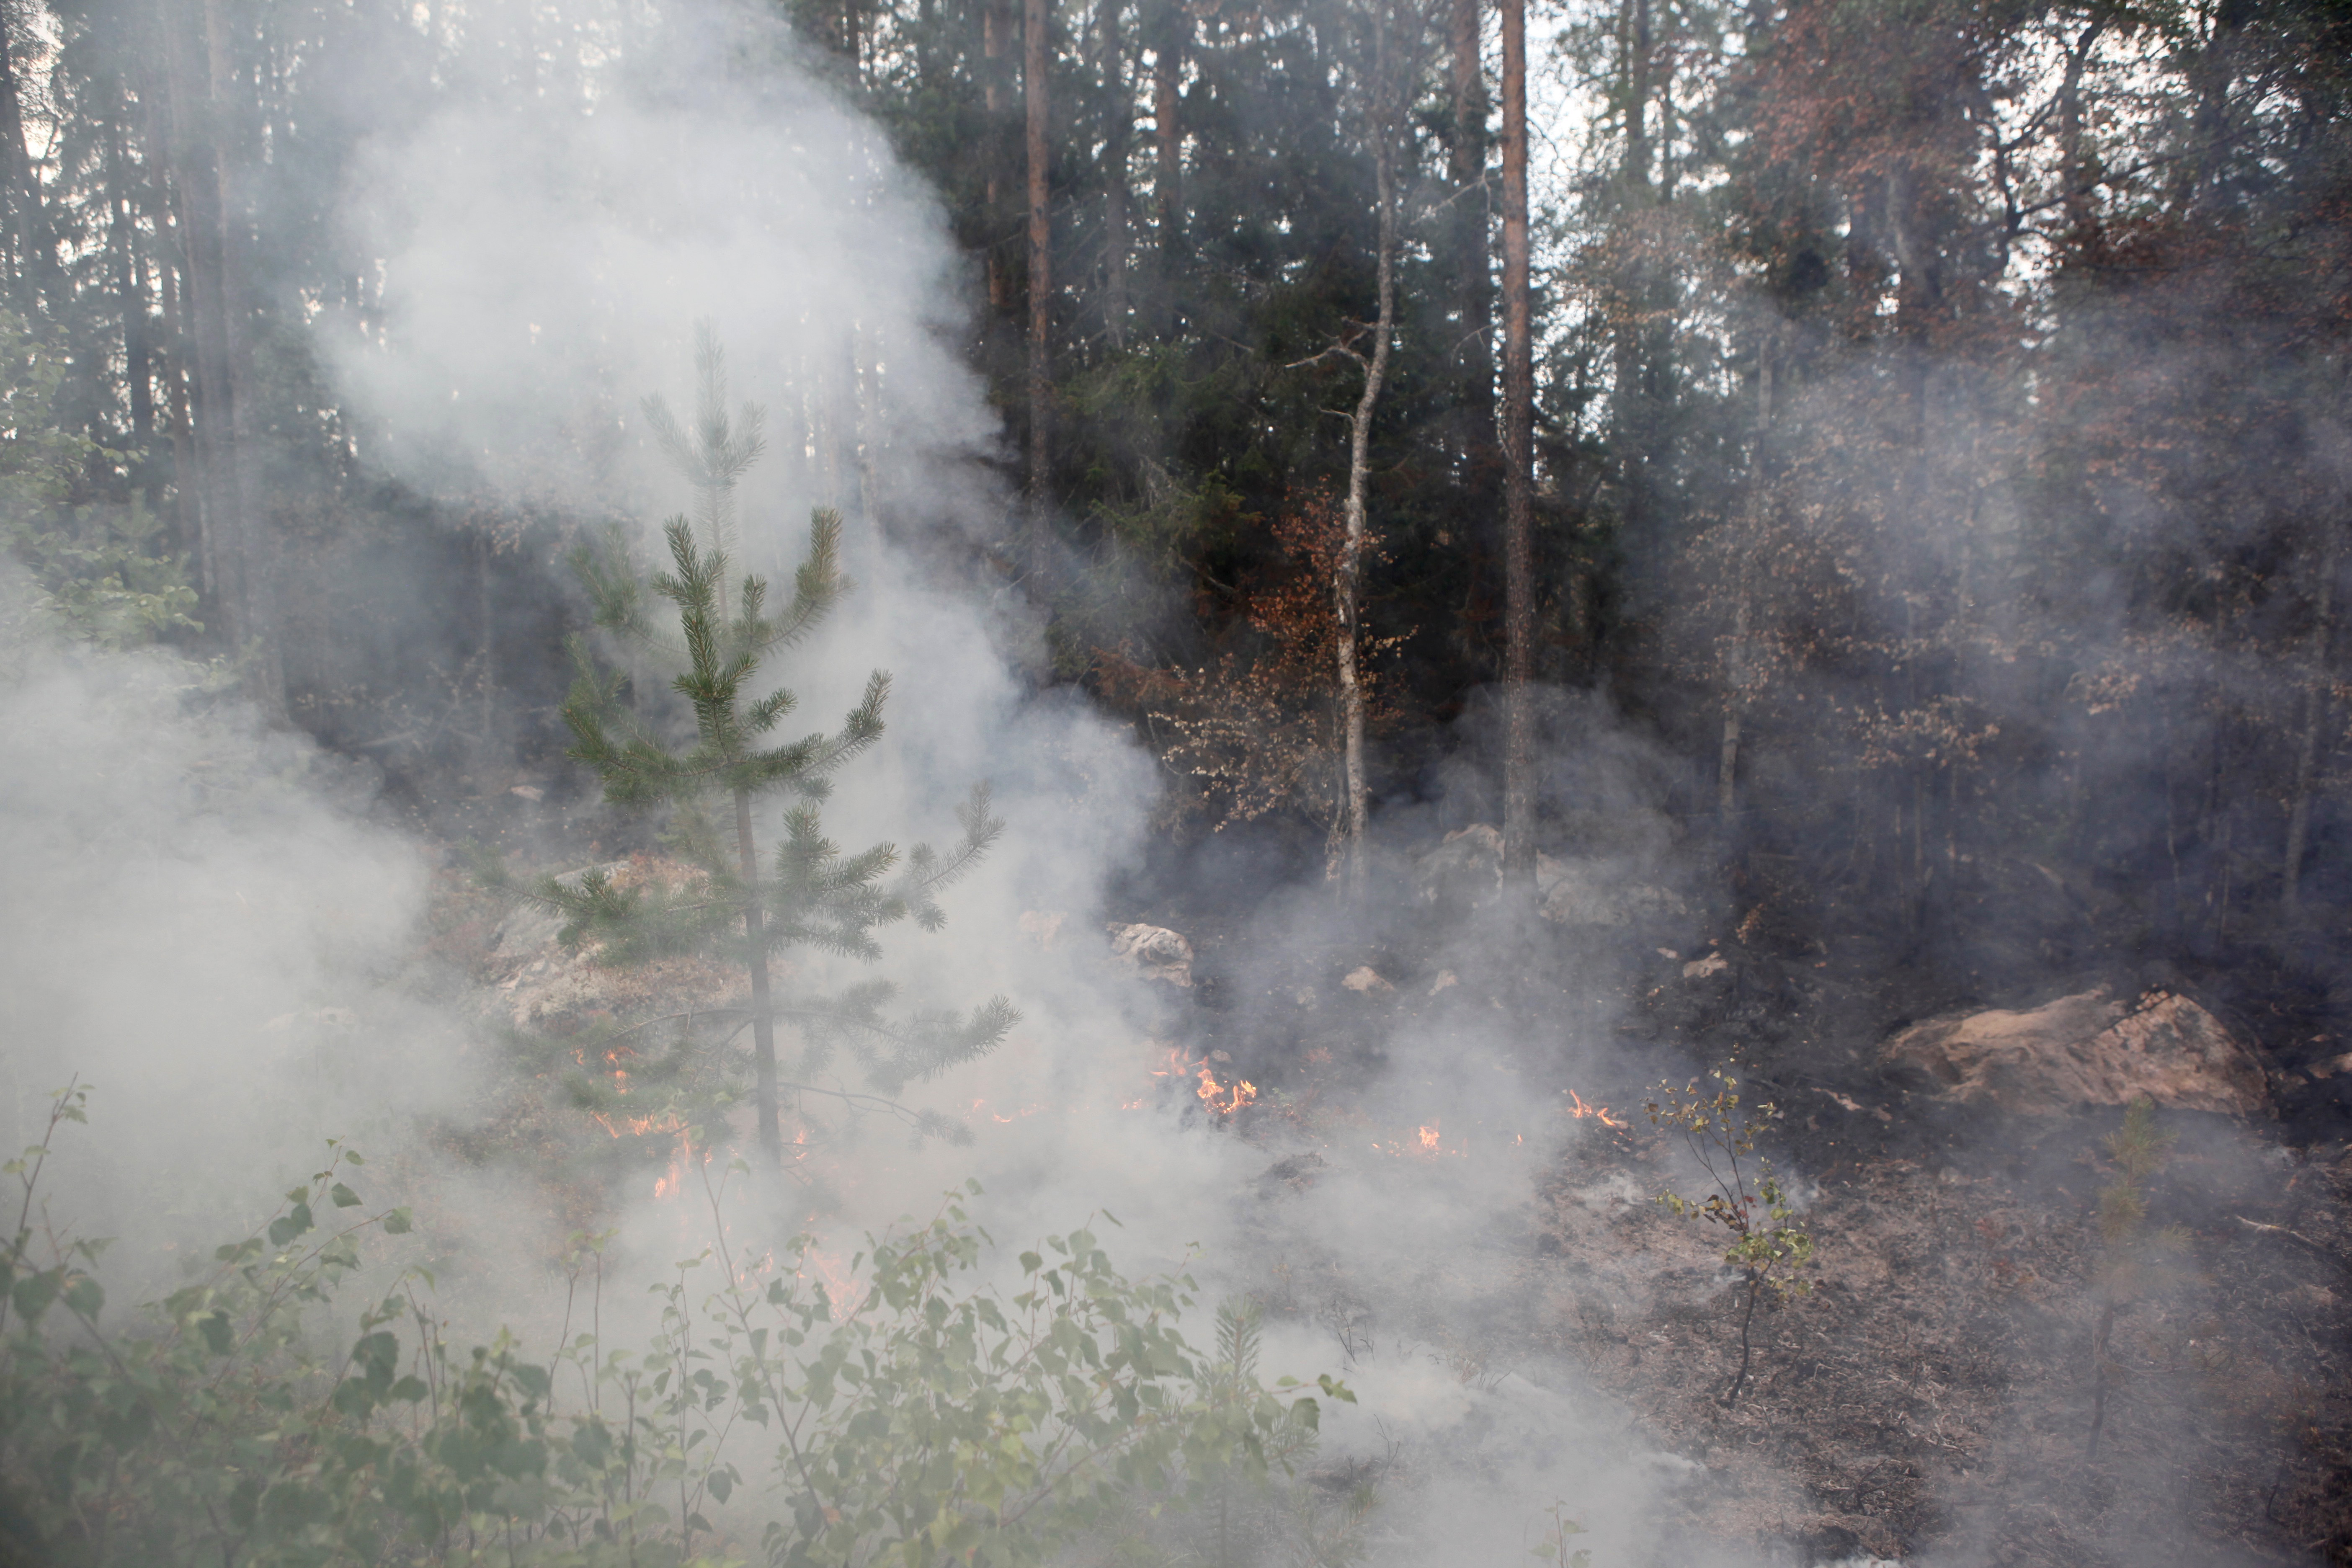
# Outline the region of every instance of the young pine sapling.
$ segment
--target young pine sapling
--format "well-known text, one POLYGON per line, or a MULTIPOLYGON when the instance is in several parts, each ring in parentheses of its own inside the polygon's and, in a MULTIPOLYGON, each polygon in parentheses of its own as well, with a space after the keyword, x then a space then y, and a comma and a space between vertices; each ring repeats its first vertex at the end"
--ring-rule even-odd
POLYGON ((2093 1411, 2086 1456, 2096 1457, 2105 1418, 2108 1393, 2121 1369, 2110 1352, 2117 1316, 2136 1300, 2178 1275, 2190 1241, 2188 1231, 2179 1226, 2149 1228, 2147 1187, 2167 1163, 2176 1135, 2157 1128, 2153 1100, 2143 1095, 2127 1106, 2122 1124, 2104 1142, 2114 1169, 2114 1179, 2099 1194, 2098 1222, 2104 1250, 2094 1288, 2100 1312, 2093 1341, 2093 1411))
POLYGON ((729 415, 723 353, 706 325, 697 345, 700 388, 693 423, 684 429, 656 398, 646 409, 664 452, 696 490, 698 515, 672 517, 664 529, 672 570, 646 576, 616 537, 574 556, 601 627, 677 670, 670 685, 692 710, 692 739, 673 747, 629 702, 626 677, 605 669, 575 640, 578 678, 561 712, 576 740, 571 754, 597 772, 613 804, 672 807, 671 841, 694 875, 673 887, 622 886, 602 871, 540 883, 533 896, 566 917, 563 942, 598 941, 608 962, 625 962, 690 952, 730 953, 749 980, 749 1007, 698 1009, 684 1025, 716 1024, 721 1046, 751 1029, 758 1140, 772 1161, 782 1156, 775 1021, 790 1019, 804 1042, 801 1079, 824 1073, 834 1047, 845 1045, 863 1067, 871 1094, 805 1080, 789 1087, 899 1113, 924 1131, 953 1134, 952 1124, 888 1100, 905 1083, 992 1048, 1018 1017, 1007 1001, 995 997, 965 1016, 940 1010, 893 1020, 882 1013, 892 988, 870 982, 832 997, 800 995, 779 1006, 770 961, 789 946, 872 961, 879 956, 877 929, 907 919, 931 931, 945 923, 937 895, 972 868, 1003 829, 982 785, 959 811, 963 839, 944 855, 920 845, 903 855, 887 842, 847 855, 824 835, 818 809, 836 774, 880 739, 889 678, 877 671, 837 730, 779 742, 769 738, 795 705, 789 689, 754 695, 752 682, 776 656, 803 643, 852 585, 839 568, 840 520, 830 510, 816 510, 790 603, 772 613, 765 579, 748 574, 731 584, 737 483, 764 449, 755 405, 729 415), (763 796, 787 797, 782 838, 763 869, 753 807, 763 796))

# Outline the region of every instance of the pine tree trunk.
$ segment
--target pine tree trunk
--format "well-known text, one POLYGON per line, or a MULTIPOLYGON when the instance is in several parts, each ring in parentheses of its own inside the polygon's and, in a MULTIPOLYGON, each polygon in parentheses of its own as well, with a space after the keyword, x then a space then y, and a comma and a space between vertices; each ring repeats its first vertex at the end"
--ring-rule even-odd
POLYGON ((753 834, 750 793, 740 788, 734 792, 735 820, 740 872, 745 887, 744 918, 747 963, 751 979, 755 1069, 755 1111, 759 1141, 763 1151, 780 1169, 782 1162, 778 1073, 762 910, 757 894, 758 858, 753 834))
POLYGON ((1000 237, 1003 199, 1003 180, 1007 163, 1005 119, 1010 93, 1010 34, 1012 24, 1009 0, 982 0, 982 81, 984 115, 982 154, 984 163, 983 220, 987 291, 992 311, 1008 315, 1012 309, 1012 283, 1000 237))
MULTIPOLYGON (((165 394, 165 412, 173 450, 173 510, 175 549, 194 565, 201 593, 210 600, 218 591, 210 575, 211 553, 204 535, 200 490, 203 481, 194 451, 185 359, 188 340, 181 307, 180 272, 170 258, 168 238, 158 259, 158 279, 163 320, 165 347, 163 375, 165 394)), ((158 226, 169 232, 169 208, 158 214, 158 226)))
POLYGON ((115 126, 108 159, 110 235, 114 285, 121 310, 125 383, 129 400, 132 443, 143 457, 153 434, 154 405, 144 267, 138 247, 137 215, 127 176, 128 153, 121 128, 115 126))
POLYGON ((267 531, 254 511, 243 478, 242 335, 237 329, 230 279, 234 258, 226 165, 217 136, 229 75, 215 0, 165 0, 163 14, 173 136, 173 163, 189 285, 184 305, 193 341, 195 401, 194 452, 200 480, 207 581, 213 584, 230 651, 252 659, 245 689, 266 715, 282 719, 285 710, 283 669, 267 531))
POLYGON ((1503 878, 1507 900, 1531 910, 1536 892, 1533 669, 1534 605, 1532 460, 1533 384, 1528 178, 1526 0, 1502 0, 1505 368, 1501 436, 1505 457, 1506 640, 1503 878))
POLYGON ((1160 16, 1154 38, 1153 103, 1156 161, 1154 187, 1159 258, 1163 289, 1172 289, 1181 250, 1182 223, 1181 140, 1179 91, 1190 17, 1182 0, 1159 0, 1160 16))
POLYGON ((41 183, 27 153, 23 116, 23 89, 5 27, 0 27, 0 180, 5 182, 6 262, 19 308, 29 310, 35 294, 55 310, 65 304, 65 284, 47 216, 41 183))
POLYGON ((1494 576, 1502 553, 1497 501, 1500 458, 1496 443, 1493 334, 1493 293, 1488 224, 1491 205, 1486 189, 1488 96, 1481 50, 1482 0, 1451 0, 1448 45, 1453 126, 1449 153, 1454 279, 1460 324, 1461 444, 1472 557, 1465 587, 1465 630, 1483 641, 1485 628, 1477 625, 1496 599, 1494 576))
POLYGON ((2340 567, 2340 531, 2331 525, 2323 555, 2315 613, 2307 650, 2286 841, 2283 862, 2282 904, 2284 913, 2293 917, 2300 908, 2301 875, 2307 847, 2310 815, 2319 750, 2319 738, 2328 714, 2326 691, 2335 614, 2336 582, 2340 567))
POLYGON ((1128 311, 1129 165, 1132 144, 1133 117, 1121 21, 1124 0, 1102 0, 1100 23, 1103 52, 1102 73, 1110 104, 1104 154, 1106 173, 1104 204, 1105 249, 1104 274, 1104 313, 1107 334, 1114 351, 1124 349, 1128 311))
MULTIPOLYGON (((1652 428, 1646 351, 1651 334, 1649 316, 1653 281, 1644 256, 1651 237, 1636 233, 1616 276, 1616 319, 1612 324, 1612 447, 1621 476, 1622 528, 1638 549, 1648 551, 1653 543, 1650 449, 1652 428)), ((1620 229, 1644 226, 1650 203, 1653 147, 1649 133, 1654 54, 1650 0, 1622 0, 1619 26, 1623 79, 1624 137, 1619 172, 1620 229)))
MULTIPOLYGON (((1365 760, 1365 699, 1360 669, 1360 575, 1366 539, 1370 433, 1387 371, 1394 320, 1397 233, 1396 129, 1382 113, 1373 128, 1378 141, 1375 161, 1378 192, 1377 321, 1362 392, 1350 417, 1349 472, 1344 516, 1345 536, 1334 584, 1338 621, 1337 671, 1343 735, 1344 842, 1340 872, 1343 896, 1352 900, 1362 895, 1368 806, 1365 760)), ((1378 84, 1384 99, 1387 83, 1378 84)))
POLYGON ((1024 26, 1024 89, 1026 118, 1028 297, 1027 385, 1029 425, 1027 489, 1030 570, 1042 584, 1048 574, 1050 547, 1048 507, 1052 388, 1049 361, 1051 302, 1050 153, 1048 132, 1049 7, 1045 0, 1026 0, 1024 26))
POLYGON ((1734 555, 1732 592, 1736 595, 1732 630, 1725 658, 1722 725, 1717 775, 1717 828, 1721 850, 1727 855, 1735 850, 1738 839, 1738 772, 1743 738, 1743 711, 1750 651, 1752 594, 1748 585, 1763 525, 1767 500, 1767 448, 1773 410, 1776 334, 1769 329, 1759 344, 1756 437, 1751 457, 1743 540, 1734 555))

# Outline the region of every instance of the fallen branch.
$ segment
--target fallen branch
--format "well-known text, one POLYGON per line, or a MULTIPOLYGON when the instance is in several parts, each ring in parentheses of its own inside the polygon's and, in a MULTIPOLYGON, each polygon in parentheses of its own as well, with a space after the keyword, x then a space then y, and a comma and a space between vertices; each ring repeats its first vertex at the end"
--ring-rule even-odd
POLYGON ((2279 1236, 2294 1242, 2347 1272, 2352 1274, 2352 1261, 2332 1248, 2285 1226, 2255 1221, 2242 1215, 2236 1215, 2238 1223, 2258 1233, 2279 1236))

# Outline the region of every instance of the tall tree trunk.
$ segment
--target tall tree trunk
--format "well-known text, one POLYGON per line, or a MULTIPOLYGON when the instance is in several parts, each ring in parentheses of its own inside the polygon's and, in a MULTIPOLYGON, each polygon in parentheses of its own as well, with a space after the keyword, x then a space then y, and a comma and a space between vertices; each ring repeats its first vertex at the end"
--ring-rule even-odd
POLYGON ((108 159, 110 238, 114 285, 121 311, 125 387, 129 401, 132 443, 152 469, 152 458, 145 450, 153 435, 154 409, 149 310, 143 261, 140 251, 136 208, 128 179, 128 156, 122 127, 114 126, 108 159))
POLYGON ((477 609, 478 623, 478 658, 479 684, 478 718, 482 751, 482 766, 488 767, 496 725, 497 673, 493 576, 494 536, 489 527, 474 530, 477 609))
POLYGON ((1507 899, 1531 910, 1536 891, 1533 652, 1535 608, 1532 528, 1533 384, 1528 174, 1526 0, 1502 0, 1503 190, 1505 357, 1501 437, 1505 458, 1506 645, 1503 876, 1507 899))
POLYGON ((1451 0, 1449 28, 1449 74, 1454 121, 1449 153, 1457 289, 1462 327, 1463 385, 1468 415, 1468 438, 1474 447, 1490 451, 1494 440, 1493 311, 1487 221, 1488 203, 1485 198, 1488 101, 1481 49, 1481 0, 1451 0))
POLYGON ((1742 536, 1733 558, 1735 604, 1732 630, 1725 658, 1722 725, 1717 774, 1717 831, 1722 850, 1731 853, 1738 839, 1738 773, 1743 734, 1743 716, 1752 628, 1752 569, 1768 504, 1767 447, 1772 416, 1777 329, 1768 328, 1759 342, 1756 429, 1742 536))
MULTIPOLYGON (((1349 469, 1344 515, 1345 535, 1333 585, 1339 634, 1337 640, 1337 674, 1341 714, 1345 801, 1340 872, 1343 896, 1352 900, 1362 895, 1368 806, 1365 760, 1366 702, 1360 668, 1360 575, 1368 531, 1367 500, 1370 429, 1387 371, 1395 314, 1395 260, 1398 227, 1396 157, 1397 128, 1385 113, 1378 113, 1373 130, 1378 141, 1375 154, 1378 196, 1377 312, 1371 353, 1365 362, 1365 384, 1350 418, 1349 469)), ((1389 62, 1382 58, 1375 68, 1384 77, 1389 62)), ((1377 83, 1385 104, 1387 83, 1377 83)))
POLYGON ((1101 0, 1100 34, 1103 52, 1102 73, 1110 106, 1104 152, 1106 173, 1104 205, 1105 250, 1103 310, 1108 338, 1114 350, 1124 349, 1128 311, 1129 167, 1132 146, 1133 108, 1126 68, 1125 41, 1121 22, 1124 0, 1101 0))
POLYGON ((1493 337, 1493 289, 1489 233, 1490 199, 1486 183, 1489 100, 1482 57, 1482 0, 1451 0, 1448 24, 1449 80, 1453 116, 1449 157, 1452 242, 1459 329, 1456 351, 1460 389, 1460 442, 1465 502, 1469 510, 1471 558, 1464 612, 1465 632, 1483 640, 1487 629, 1479 624, 1496 597, 1494 578, 1501 556, 1498 499, 1501 461, 1496 441, 1493 337))
POLYGON ((0 181, 5 187, 0 194, 0 216, 5 216, 5 242, 8 276, 20 308, 30 310, 36 296, 54 311, 63 305, 63 280, 40 181, 26 149, 23 111, 23 89, 5 26, 0 26, 0 181))
POLYGON ((782 1160, 777 1064, 762 909, 757 894, 759 867, 749 792, 740 788, 733 792, 740 870, 745 886, 744 921, 747 961, 751 980, 755 1074, 755 1110, 758 1137, 764 1154, 781 1169, 782 1160))
POLYGON ((224 633, 233 653, 248 660, 247 693, 268 716, 282 719, 285 709, 283 669, 267 528, 256 514, 246 481, 243 342, 231 278, 236 271, 227 163, 220 143, 230 73, 215 0, 163 0, 173 131, 173 163, 189 285, 184 309, 192 332, 195 390, 195 451, 203 508, 203 539, 224 633))
POLYGON ((1160 14, 1153 38, 1153 109, 1156 159, 1154 186, 1158 250, 1163 289, 1171 287, 1181 253, 1183 213, 1180 85, 1191 18, 1182 0, 1159 0, 1160 14))
POLYGON ((985 168, 983 200, 987 292, 992 310, 1003 316, 1013 310, 1012 282, 1001 238, 1003 205, 1003 179, 1008 162, 1006 121, 1011 89, 1010 37, 1012 17, 1009 0, 982 0, 982 67, 981 74, 985 122, 981 151, 985 168))
POLYGON ((192 563, 203 596, 216 601, 217 586, 211 575, 213 556, 204 534, 202 496, 204 479, 194 446, 187 368, 189 337, 181 301, 180 270, 172 260, 169 233, 173 226, 168 199, 157 214, 160 242, 157 272, 164 330, 163 373, 165 412, 173 450, 173 525, 175 550, 192 563))
POLYGON ((868 530, 878 530, 882 523, 884 501, 878 472, 883 426, 881 400, 882 352, 875 331, 860 321, 852 327, 850 374, 856 427, 855 447, 859 487, 860 515, 867 520, 868 530))
POLYGON ((1045 0, 1026 0, 1024 27, 1024 85, 1026 128, 1028 276, 1027 393, 1028 405, 1027 500, 1030 569, 1042 584, 1048 573, 1050 547, 1048 505, 1051 446, 1052 386, 1049 362, 1051 304, 1050 153, 1048 132, 1049 6, 1045 0))
POLYGON ((2080 84, 2090 56, 2106 24, 2103 17, 2088 23, 2067 53, 2058 96, 2061 198, 2069 240, 2079 258, 2095 261, 2103 252, 2094 196, 2095 151, 2085 135, 2081 111, 2080 84))
POLYGON ((2312 800, 2320 749, 2319 739, 2328 715, 2327 687, 2334 628, 2336 577, 2340 569, 2341 531, 2331 520, 2323 551, 2316 608, 2306 653, 2301 700, 2301 715, 2283 868, 2282 906, 2287 916, 2299 912, 2302 868, 2307 846, 2312 800))
POLYGON ((1655 51, 1650 0, 1622 0, 1619 20, 1624 126, 1618 182, 1618 226, 1626 249, 1617 270, 1612 343, 1612 445, 1622 479, 1622 523, 1627 537, 1643 552, 1654 548, 1651 447, 1655 420, 1651 405, 1651 348, 1654 280, 1647 254, 1656 239, 1650 230, 1654 152, 1649 130, 1655 51))

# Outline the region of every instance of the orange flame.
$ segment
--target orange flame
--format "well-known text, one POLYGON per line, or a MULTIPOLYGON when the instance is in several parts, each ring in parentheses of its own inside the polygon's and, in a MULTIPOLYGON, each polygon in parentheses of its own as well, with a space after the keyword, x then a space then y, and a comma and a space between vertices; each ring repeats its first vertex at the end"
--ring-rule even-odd
POLYGON ((1199 1087, 1196 1090, 1197 1097, 1215 1113, 1228 1117, 1256 1100, 1257 1091, 1254 1084, 1245 1080, 1236 1080, 1229 1084, 1220 1084, 1206 1062, 1198 1066, 1199 1087))
POLYGON ((1597 1119, 1605 1126, 1622 1131, 1629 1128, 1629 1122, 1613 1117, 1607 1107, 1594 1107, 1587 1104, 1573 1089, 1567 1090, 1572 1102, 1569 1114, 1576 1120, 1597 1119))
POLYGON ((1373 1144, 1375 1151, 1394 1156, 1420 1159, 1452 1158, 1467 1158, 1467 1149, 1443 1147, 1440 1121, 1418 1126, 1412 1138, 1396 1142, 1373 1144))

